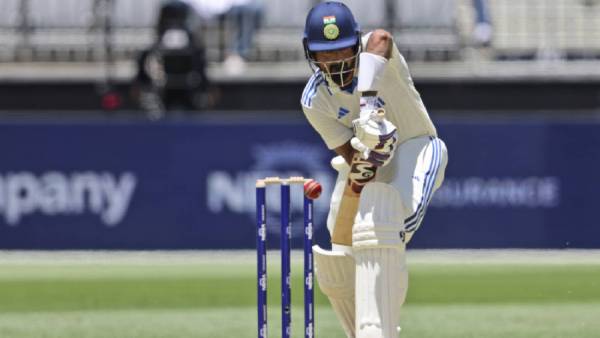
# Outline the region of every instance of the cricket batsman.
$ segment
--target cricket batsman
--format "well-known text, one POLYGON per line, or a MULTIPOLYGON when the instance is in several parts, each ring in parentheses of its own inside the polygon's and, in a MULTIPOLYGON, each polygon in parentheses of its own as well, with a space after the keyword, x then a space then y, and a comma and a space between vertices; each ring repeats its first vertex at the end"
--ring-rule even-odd
POLYGON ((339 172, 331 200, 327 225, 332 238, 332 252, 317 247, 313 248, 317 271, 316 276, 321 289, 327 296, 348 337, 369 338, 390 338, 399 336, 400 309, 405 299, 408 285, 408 274, 405 257, 405 246, 422 222, 432 196, 442 183, 447 162, 447 151, 444 142, 440 139, 419 94, 415 88, 405 61, 387 31, 378 29, 363 35, 349 8, 340 2, 321 2, 310 10, 307 16, 303 41, 306 57, 313 72, 302 94, 301 103, 305 116, 327 145, 339 155, 332 160, 332 166, 339 172))

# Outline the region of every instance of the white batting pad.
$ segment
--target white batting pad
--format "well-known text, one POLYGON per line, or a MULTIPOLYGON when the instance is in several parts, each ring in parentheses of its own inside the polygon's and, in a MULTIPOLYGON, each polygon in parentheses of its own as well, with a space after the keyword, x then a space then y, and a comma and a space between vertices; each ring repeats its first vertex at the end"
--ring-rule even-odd
POLYGON ((353 231, 353 248, 356 265, 356 287, 355 291, 356 305, 356 338, 391 338, 398 337, 398 332, 400 309, 405 299, 408 283, 405 259, 405 247, 399 234, 403 227, 404 218, 402 211, 400 194, 393 186, 383 183, 369 183, 363 189, 353 231))
POLYGON ((380 247, 397 248, 403 245, 399 234, 403 229, 403 222, 404 224, 402 201, 398 190, 389 184, 377 182, 373 182, 365 185, 360 198, 359 206, 353 229, 353 248, 356 249, 375 247, 380 247))
POLYGON ((349 255, 340 251, 330 251, 324 250, 315 245, 313 251, 315 262, 316 275, 321 291, 328 297, 333 308, 347 336, 350 338, 355 338, 355 305, 354 298, 355 276, 355 263, 353 258, 349 255))

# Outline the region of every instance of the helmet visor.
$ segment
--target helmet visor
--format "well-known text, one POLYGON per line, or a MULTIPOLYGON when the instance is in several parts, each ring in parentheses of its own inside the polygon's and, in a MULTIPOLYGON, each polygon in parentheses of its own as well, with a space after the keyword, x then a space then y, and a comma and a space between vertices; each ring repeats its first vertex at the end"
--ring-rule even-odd
POLYGON ((328 80, 343 88, 351 84, 358 68, 358 52, 350 57, 342 59, 329 61, 318 61, 313 58, 309 59, 312 66, 321 70, 328 80))

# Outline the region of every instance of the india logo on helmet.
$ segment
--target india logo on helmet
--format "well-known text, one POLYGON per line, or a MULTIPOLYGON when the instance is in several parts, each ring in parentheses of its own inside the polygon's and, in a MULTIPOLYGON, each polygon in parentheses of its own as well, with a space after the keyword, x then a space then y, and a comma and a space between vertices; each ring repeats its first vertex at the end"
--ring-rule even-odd
POLYGON ((325 26, 324 31, 324 35, 327 39, 332 40, 333 40, 339 37, 339 33, 340 33, 338 26, 334 24, 329 24, 325 26))

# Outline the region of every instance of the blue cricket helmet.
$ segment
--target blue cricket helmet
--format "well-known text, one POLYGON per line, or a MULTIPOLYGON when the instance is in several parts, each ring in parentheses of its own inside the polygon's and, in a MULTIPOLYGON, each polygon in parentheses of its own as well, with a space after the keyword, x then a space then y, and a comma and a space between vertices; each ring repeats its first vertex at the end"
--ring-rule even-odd
POLYGON ((314 52, 336 50, 360 45, 360 38, 361 34, 359 26, 355 20, 353 15, 349 8, 344 4, 340 2, 328 2, 320 3, 313 7, 308 13, 305 26, 303 42, 307 57, 309 53, 314 52))

